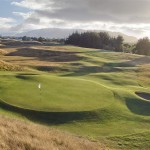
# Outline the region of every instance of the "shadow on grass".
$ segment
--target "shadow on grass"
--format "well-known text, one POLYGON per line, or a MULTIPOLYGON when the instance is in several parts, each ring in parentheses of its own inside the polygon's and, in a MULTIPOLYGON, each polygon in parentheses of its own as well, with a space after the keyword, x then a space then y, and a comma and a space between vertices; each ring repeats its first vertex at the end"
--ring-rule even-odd
POLYGON ((64 51, 50 50, 41 49, 25 48, 19 48, 21 49, 17 49, 17 51, 13 52, 7 54, 7 56, 14 56, 31 57, 36 57, 37 59, 41 61, 56 62, 69 62, 78 61, 83 59, 83 57, 76 55, 81 52, 68 52, 64 51))
POLYGON ((138 65, 150 64, 150 57, 148 56, 142 56, 144 57, 137 58, 133 60, 126 62, 129 64, 137 66, 138 65))
POLYGON ((35 122, 47 124, 52 125, 57 125, 67 123, 74 121, 79 121, 77 120, 84 121, 97 119, 97 117, 96 112, 89 111, 73 112, 48 112, 38 111, 26 109, 24 109, 10 105, 2 101, 0 101, 0 107, 3 109, 20 114, 24 116, 30 120, 35 122))
POLYGON ((51 72, 65 72, 69 71, 69 69, 61 67, 53 66, 39 66, 35 67, 35 68, 40 71, 51 72))
POLYGON ((127 98, 126 103, 127 106, 130 111, 136 114, 146 116, 150 116, 150 102, 144 101, 144 100, 129 98, 127 98))
POLYGON ((133 60, 122 62, 116 62, 106 63, 102 66, 81 66, 72 73, 65 75, 66 76, 82 76, 87 75, 91 73, 104 73, 119 72, 123 71, 127 69, 131 70, 132 68, 134 71, 134 67, 138 66, 140 64, 145 64, 150 63, 150 57, 143 57, 141 58, 137 58, 133 60))
POLYGON ((135 92, 135 94, 144 99, 150 101, 150 93, 140 92, 135 92))
POLYGON ((122 63, 107 63, 102 66, 82 66, 77 69, 72 73, 65 75, 66 76, 82 76, 87 75, 93 73, 107 73, 116 72, 120 72, 126 68, 129 67, 135 67, 134 65, 130 65, 125 62, 120 62, 122 63))
POLYGON ((16 78, 24 80, 29 80, 30 78, 33 79, 30 77, 34 76, 38 76, 40 74, 23 74, 25 73, 21 74, 21 73, 17 75, 16 74, 16 78))

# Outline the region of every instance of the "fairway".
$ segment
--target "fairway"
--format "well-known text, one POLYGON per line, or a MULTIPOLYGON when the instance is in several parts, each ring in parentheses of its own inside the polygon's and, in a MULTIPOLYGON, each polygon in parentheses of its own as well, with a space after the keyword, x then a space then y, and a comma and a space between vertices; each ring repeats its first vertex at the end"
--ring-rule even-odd
POLYGON ((113 93, 109 90, 102 86, 93 82, 92 82, 85 80, 73 78, 68 78, 66 77, 62 78, 54 76, 46 75, 41 75, 21 74, 12 74, 8 75, 1 75, 0 79, 1 85, 0 84, 1 92, 0 90, 1 99, 7 103, 15 106, 27 109, 45 111, 51 112, 52 111, 60 112, 71 111, 87 111, 101 108, 105 107, 113 102, 113 93), (42 86, 40 90, 37 86, 40 82, 42 86))

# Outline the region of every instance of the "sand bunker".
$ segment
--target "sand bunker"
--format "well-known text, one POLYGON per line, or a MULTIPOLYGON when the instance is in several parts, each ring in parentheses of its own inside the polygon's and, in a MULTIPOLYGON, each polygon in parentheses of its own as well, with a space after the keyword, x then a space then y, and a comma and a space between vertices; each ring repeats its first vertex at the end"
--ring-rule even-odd
POLYGON ((135 93, 135 94, 142 98, 150 101, 150 93, 138 92, 135 93))

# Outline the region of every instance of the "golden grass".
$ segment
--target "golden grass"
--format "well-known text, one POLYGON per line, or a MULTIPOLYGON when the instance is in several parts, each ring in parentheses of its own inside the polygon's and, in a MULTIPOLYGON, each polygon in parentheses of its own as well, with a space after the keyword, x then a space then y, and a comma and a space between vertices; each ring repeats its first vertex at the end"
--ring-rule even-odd
POLYGON ((80 137, 77 137, 68 133, 67 133, 53 129, 31 123, 24 122, 6 118, 2 116, 0 116, 0 150, 107 150, 107 149, 104 145, 100 145, 99 143, 80 137))
POLYGON ((4 49, 6 52, 7 50, 7 55, 3 56, 0 56, 0 59, 4 61, 18 66, 32 68, 36 68, 40 67, 40 68, 44 66, 48 68, 61 68, 65 65, 70 64, 70 61, 78 59, 78 56, 74 55, 74 52, 70 52, 67 48, 63 47, 55 46, 33 46, 21 45, 18 47, 19 46, 7 47, 7 45, 4 49), (68 51, 69 53, 69 54, 67 53, 68 51))
POLYGON ((23 71, 24 69, 18 65, 13 65, 11 64, 0 60, 0 70, 3 71, 23 71))
POLYGON ((0 55, 6 55, 7 53, 8 52, 2 49, 0 49, 0 55))

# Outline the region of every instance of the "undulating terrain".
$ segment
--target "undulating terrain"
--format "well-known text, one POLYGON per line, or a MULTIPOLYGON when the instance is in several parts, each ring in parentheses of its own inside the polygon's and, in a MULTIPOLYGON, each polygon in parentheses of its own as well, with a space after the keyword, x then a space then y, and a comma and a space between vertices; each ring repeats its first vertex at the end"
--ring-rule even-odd
MULTIPOLYGON (((46 128, 42 134, 41 128, 31 123, 26 127, 25 123, 0 117, 0 120, 7 120, 6 126, 11 126, 10 130, 18 125, 18 130, 16 129, 10 132, 5 129, 0 129, 0 131, 11 135, 21 134, 22 130, 27 130, 26 133, 32 132, 28 136, 36 136, 32 143, 27 136, 27 146, 31 145, 30 149, 35 149, 34 146, 39 139, 41 133, 41 139, 47 140, 49 136, 52 141, 50 146, 54 146, 58 144, 57 148, 60 149, 60 145, 62 145, 62 149, 66 149, 66 145, 69 149, 94 149, 99 148, 106 149, 107 146, 110 149, 115 149, 150 150, 150 57, 106 51, 97 49, 91 49, 69 46, 51 46, 31 44, 22 44, 18 43, 14 44, 1 43, 0 52, 0 115, 6 116, 8 117, 44 125, 49 128, 51 133, 51 128, 72 133, 77 136, 82 136, 81 140, 77 137, 74 136, 77 148, 73 147, 74 140, 70 139, 70 135, 61 135, 61 131, 56 132, 56 138, 52 138, 49 134, 44 137, 48 129, 46 128), (64 141, 57 140, 60 135, 64 141), (95 143, 88 141, 83 141, 88 138, 95 143), (66 144, 67 140, 71 140, 67 146, 66 144), (41 85, 41 89, 37 88, 40 83, 41 85), (23 128, 19 127, 21 123, 23 128)), ((3 140, 4 144, 10 146, 6 143, 13 143, 13 141, 7 141, 3 140)), ((2 127, 6 129, 5 124, 1 121, 2 127)))
POLYGON ((9 119, 5 117, 0 117, 0 149, 3 150, 54 150, 58 149, 65 150, 71 149, 69 150, 92 150, 90 149, 97 150, 102 150, 107 148, 103 145, 101 145, 96 142, 89 141, 89 140, 84 138, 75 136, 70 134, 66 132, 61 132, 55 129, 51 129, 34 124, 29 123, 20 121, 13 119, 9 119))

